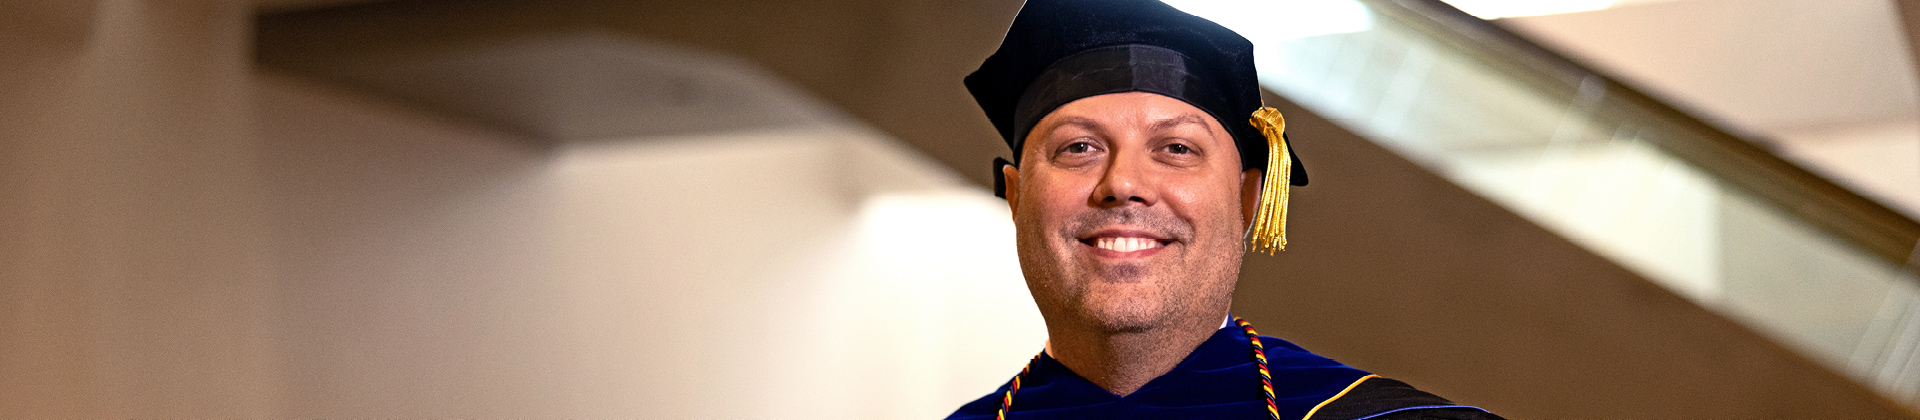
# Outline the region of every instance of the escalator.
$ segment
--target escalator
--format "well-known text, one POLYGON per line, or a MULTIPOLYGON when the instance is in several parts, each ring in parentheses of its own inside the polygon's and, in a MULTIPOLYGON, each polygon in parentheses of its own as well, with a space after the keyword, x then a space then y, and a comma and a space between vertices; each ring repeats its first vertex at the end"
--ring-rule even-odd
POLYGON ((1762 148, 1492 24, 1434 0, 1296 1, 1267 11, 1220 7, 1223 2, 1168 2, 1231 27, 1255 40, 1262 84, 1287 101, 1398 154, 1492 202, 1711 311, 1732 320, 1905 407, 1920 407, 1920 277, 1914 261, 1920 223, 1790 164, 1762 148), (1311 21, 1278 14, 1281 9, 1314 9, 1311 21))

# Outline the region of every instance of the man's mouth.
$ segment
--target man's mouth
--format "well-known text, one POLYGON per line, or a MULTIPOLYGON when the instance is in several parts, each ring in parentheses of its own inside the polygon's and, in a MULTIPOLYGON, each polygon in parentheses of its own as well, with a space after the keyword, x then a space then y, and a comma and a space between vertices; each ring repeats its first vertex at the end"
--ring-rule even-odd
POLYGON ((1167 245, 1171 240, 1157 238, 1141 232, 1121 231, 1106 231, 1097 233, 1091 236, 1079 239, 1081 243, 1105 252, 1100 253, 1112 256, 1122 256, 1143 255, 1149 253, 1144 251, 1154 251, 1167 245))
POLYGON ((1102 237, 1086 239, 1081 241, 1097 248, 1119 252, 1130 252, 1160 247, 1162 245, 1160 241, 1148 238, 1122 237, 1102 237))

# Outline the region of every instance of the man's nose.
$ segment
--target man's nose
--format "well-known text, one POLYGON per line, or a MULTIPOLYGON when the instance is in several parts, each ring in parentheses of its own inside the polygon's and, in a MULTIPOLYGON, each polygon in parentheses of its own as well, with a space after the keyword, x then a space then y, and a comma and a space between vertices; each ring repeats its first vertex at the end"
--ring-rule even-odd
POLYGON ((1133 203, 1149 206, 1156 204, 1157 196, 1151 184, 1149 170, 1150 163, 1144 153, 1139 152, 1117 151, 1109 155, 1111 159, 1092 198, 1096 207, 1118 207, 1133 203))

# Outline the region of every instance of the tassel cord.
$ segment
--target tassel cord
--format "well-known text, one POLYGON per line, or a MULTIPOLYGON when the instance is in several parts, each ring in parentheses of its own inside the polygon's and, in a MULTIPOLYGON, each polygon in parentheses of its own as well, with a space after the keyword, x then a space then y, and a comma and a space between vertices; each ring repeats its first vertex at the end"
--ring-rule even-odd
POLYGON ((1284 250, 1287 243, 1285 235, 1291 182, 1292 157, 1284 139, 1285 119, 1277 109, 1270 107, 1263 107, 1253 113, 1250 123, 1261 131, 1267 141, 1269 157, 1254 218, 1248 230, 1248 240, 1253 251, 1271 254, 1275 251, 1284 250))

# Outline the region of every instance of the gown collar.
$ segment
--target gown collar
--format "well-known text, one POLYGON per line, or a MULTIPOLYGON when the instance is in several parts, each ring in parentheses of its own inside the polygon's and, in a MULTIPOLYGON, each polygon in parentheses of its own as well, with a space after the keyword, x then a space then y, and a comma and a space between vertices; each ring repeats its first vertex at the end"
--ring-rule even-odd
MULTIPOLYGON (((1221 328, 1191 352, 1169 372, 1148 382, 1135 392, 1124 397, 1113 394, 1077 374, 1044 352, 1026 378, 1018 396, 1017 411, 1063 409, 1062 413, 1101 407, 1201 408, 1215 406, 1256 404, 1264 407, 1264 399, 1250 342, 1239 328, 1221 328)), ((1315 405, 1329 398, 1368 373, 1311 353, 1285 340, 1263 336, 1277 403, 1283 418, 1298 418, 1315 405)))

